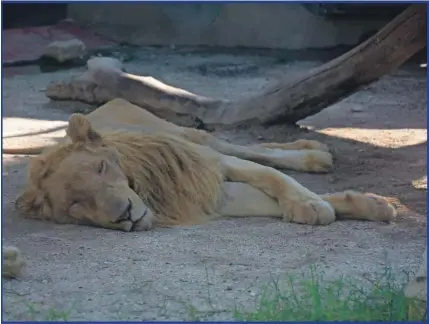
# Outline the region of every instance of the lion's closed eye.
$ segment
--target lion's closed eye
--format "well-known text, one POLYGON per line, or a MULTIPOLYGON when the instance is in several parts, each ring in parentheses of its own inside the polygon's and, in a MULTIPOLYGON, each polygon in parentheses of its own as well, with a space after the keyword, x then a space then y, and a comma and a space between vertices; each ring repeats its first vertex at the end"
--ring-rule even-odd
POLYGON ((73 213, 77 208, 80 208, 80 204, 78 200, 72 200, 69 205, 68 211, 69 213, 73 213))
POLYGON ((68 213, 71 217, 78 218, 82 218, 83 207, 82 206, 78 200, 73 200, 69 207, 68 212, 68 213))

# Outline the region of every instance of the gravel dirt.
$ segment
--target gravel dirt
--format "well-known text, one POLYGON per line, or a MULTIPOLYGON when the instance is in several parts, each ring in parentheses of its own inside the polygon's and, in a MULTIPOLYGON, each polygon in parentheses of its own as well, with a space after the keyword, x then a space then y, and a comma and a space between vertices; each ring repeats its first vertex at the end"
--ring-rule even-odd
MULTIPOLYGON (((3 242, 20 247, 27 263, 26 271, 20 279, 3 282, 3 320, 33 320, 60 319, 93 321, 122 320, 173 320, 194 319, 229 320, 235 306, 250 309, 255 306, 255 299, 269 281, 293 273, 305 272, 313 264, 320 266, 328 278, 334 279, 341 275, 361 277, 383 271, 386 265, 398 272, 416 272, 426 243, 426 161, 427 139, 426 110, 426 71, 415 65, 409 64, 316 115, 300 122, 301 127, 280 126, 214 131, 216 135, 235 143, 284 142, 302 138, 319 140, 329 145, 336 157, 333 173, 322 175, 287 172, 312 190, 319 193, 351 189, 373 192, 387 197, 398 207, 398 220, 393 224, 353 221, 341 221, 326 227, 315 227, 283 223, 275 219, 252 218, 244 219, 226 219, 199 226, 155 230, 143 233, 124 233, 82 226, 60 225, 22 218, 13 210, 13 202, 25 183, 28 156, 3 155, 3 242)), ((234 100, 248 96, 267 87, 284 74, 290 75, 318 65, 319 61, 280 63, 269 57, 219 54, 183 53, 155 50, 143 50, 125 67, 132 73, 151 75, 173 85, 204 95, 234 100)), ((64 134, 63 128, 70 112, 88 112, 92 107, 74 102, 50 102, 43 92, 49 82, 80 74, 80 69, 41 74, 36 67, 4 68, 3 89, 3 146, 10 146, 46 143, 64 134)))

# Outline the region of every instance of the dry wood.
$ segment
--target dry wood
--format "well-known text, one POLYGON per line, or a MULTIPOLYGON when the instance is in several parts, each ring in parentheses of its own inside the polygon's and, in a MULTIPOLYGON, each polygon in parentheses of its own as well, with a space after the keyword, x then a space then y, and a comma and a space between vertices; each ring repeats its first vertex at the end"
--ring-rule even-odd
POLYGON ((105 64, 100 58, 88 61, 88 71, 81 78, 51 85, 46 92, 48 97, 59 100, 77 100, 99 104, 116 97, 121 97, 158 115, 166 116, 167 112, 195 117, 206 125, 231 125, 255 122, 265 124, 288 122, 292 123, 318 112, 330 105, 357 91, 363 86, 375 81, 384 75, 395 70, 426 45, 426 4, 413 4, 373 36, 347 53, 321 66, 303 73, 299 77, 283 79, 274 87, 263 93, 239 102, 228 102, 200 96, 179 88, 172 87, 151 77, 139 76, 124 72, 116 63, 105 64))

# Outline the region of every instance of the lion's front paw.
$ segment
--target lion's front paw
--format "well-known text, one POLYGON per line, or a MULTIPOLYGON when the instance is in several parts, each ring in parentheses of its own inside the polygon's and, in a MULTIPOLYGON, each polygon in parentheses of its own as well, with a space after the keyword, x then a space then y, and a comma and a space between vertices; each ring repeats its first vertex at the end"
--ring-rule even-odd
POLYGON ((397 214, 396 210, 387 200, 382 197, 372 194, 368 193, 364 194, 358 192, 348 191, 346 194, 346 199, 352 203, 355 207, 355 211, 358 217, 362 219, 365 219, 374 221, 391 222, 395 220, 397 214))
POLYGON ((315 150, 310 150, 306 151, 301 151, 305 153, 303 164, 303 171, 309 172, 320 173, 326 173, 331 171, 333 167, 333 158, 331 154, 326 152, 315 150))
POLYGON ((2 250, 3 254, 3 262, 2 277, 6 278, 6 279, 18 277, 21 273, 23 267, 24 267, 25 263, 22 258, 19 249, 15 247, 11 246, 4 246, 2 250))
POLYGON ((284 214, 284 220, 295 223, 313 225, 327 225, 335 221, 335 212, 332 206, 327 202, 320 200, 311 200, 307 201, 291 201, 287 203, 286 210, 284 214))

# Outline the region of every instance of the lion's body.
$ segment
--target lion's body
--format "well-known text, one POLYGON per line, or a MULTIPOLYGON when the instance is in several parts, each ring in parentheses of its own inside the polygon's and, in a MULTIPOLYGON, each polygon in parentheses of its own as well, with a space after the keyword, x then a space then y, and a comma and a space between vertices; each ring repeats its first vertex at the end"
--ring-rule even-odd
MULTIPOLYGON (((42 154, 31 161, 29 171, 29 186, 17 200, 16 205, 19 211, 32 217, 64 223, 89 224, 101 227, 126 231, 137 230, 147 230, 155 226, 166 226, 178 224, 194 224, 209 219, 211 215, 243 217, 248 216, 261 216, 280 217, 286 221, 314 225, 326 225, 338 218, 390 221, 396 216, 393 207, 380 198, 350 191, 340 193, 320 195, 312 192, 275 168, 286 168, 309 172, 328 172, 332 166, 332 157, 325 145, 314 141, 301 140, 291 143, 268 143, 249 146, 240 146, 224 142, 203 131, 181 127, 158 118, 147 111, 120 99, 114 99, 86 116, 75 114, 70 119, 65 142, 44 150, 42 154)), ((37 149, 4 149, 3 153, 36 153, 37 149)))

